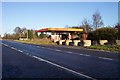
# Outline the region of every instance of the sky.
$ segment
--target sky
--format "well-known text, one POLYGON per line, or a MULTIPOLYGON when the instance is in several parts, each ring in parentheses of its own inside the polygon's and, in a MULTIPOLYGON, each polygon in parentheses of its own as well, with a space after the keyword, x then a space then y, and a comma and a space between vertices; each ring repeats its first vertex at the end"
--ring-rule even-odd
POLYGON ((4 2, 29 2, 27 1, 32 2, 118 2, 120 0, 1 0, 4 2))
POLYGON ((42 28, 55 27, 65 27, 66 25, 71 26, 76 26, 80 25, 84 18, 88 19, 92 24, 92 15, 97 11, 95 10, 99 10, 100 13, 105 26, 111 26, 115 25, 118 21, 118 3, 116 2, 3 2, 2 5, 2 31, 0 31, 0 34, 8 33, 12 33, 14 32, 14 28, 18 26, 22 28, 25 27, 29 29, 32 29, 37 30, 42 28))

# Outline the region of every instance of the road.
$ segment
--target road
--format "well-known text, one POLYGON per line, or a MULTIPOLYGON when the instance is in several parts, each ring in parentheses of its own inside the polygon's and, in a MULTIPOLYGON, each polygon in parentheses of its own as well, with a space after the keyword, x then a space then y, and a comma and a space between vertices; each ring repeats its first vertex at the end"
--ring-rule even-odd
POLYGON ((119 73, 119 67, 118 63, 119 63, 118 53, 107 52, 90 50, 84 49, 76 49, 68 48, 60 46, 47 46, 37 45, 25 44, 17 42, 11 41, 5 41, 5 40, 1 42, 2 46, 2 50, 3 66, 3 78, 78 78, 76 79, 81 78, 90 79, 94 80, 98 79, 118 79, 119 73))

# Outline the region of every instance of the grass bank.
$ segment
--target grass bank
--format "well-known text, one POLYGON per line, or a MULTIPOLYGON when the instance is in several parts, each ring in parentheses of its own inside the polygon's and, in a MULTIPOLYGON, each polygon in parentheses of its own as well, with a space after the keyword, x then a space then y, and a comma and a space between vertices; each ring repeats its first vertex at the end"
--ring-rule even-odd
MULTIPOLYGON (((101 50, 115 52, 120 52, 120 45, 93 45, 88 47, 86 47, 90 49, 101 50)), ((34 39, 32 40, 14 40, 18 42, 19 42, 32 44, 43 45, 57 45, 57 44, 52 42, 51 40, 47 39, 34 39)), ((79 49, 80 48, 84 48, 81 46, 67 46, 65 47, 71 48, 75 48, 79 49)), ((63 47, 64 47, 64 46, 63 45, 63 47)))
POLYGON ((92 49, 94 49, 107 51, 116 52, 120 52, 120 45, 93 45, 87 48, 92 49))
POLYGON ((33 44, 36 44, 41 45, 39 44, 44 45, 56 45, 58 44, 54 43, 48 39, 34 39, 30 40, 14 40, 18 42, 33 44))

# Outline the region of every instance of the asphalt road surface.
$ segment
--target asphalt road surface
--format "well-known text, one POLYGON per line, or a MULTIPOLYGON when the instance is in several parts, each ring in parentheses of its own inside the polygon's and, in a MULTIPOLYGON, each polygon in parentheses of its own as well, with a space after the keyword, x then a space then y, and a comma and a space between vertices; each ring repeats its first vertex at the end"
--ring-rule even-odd
POLYGON ((17 42, 11 41, 7 41, 3 40, 5 41, 0 41, 0 42, 2 45, 2 63, 3 61, 2 70, 2 77, 5 78, 66 78, 89 79, 95 80, 96 79, 117 79, 115 80, 119 79, 119 61, 120 61, 118 53, 107 52, 90 50, 84 49, 74 49, 61 46, 47 46, 37 45, 25 44, 17 42))

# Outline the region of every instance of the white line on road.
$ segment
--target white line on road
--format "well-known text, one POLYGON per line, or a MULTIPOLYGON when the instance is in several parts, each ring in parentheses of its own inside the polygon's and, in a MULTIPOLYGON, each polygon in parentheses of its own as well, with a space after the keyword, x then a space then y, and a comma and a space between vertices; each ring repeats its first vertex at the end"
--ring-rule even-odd
POLYGON ((114 59, 102 57, 99 57, 97 58, 109 60, 113 60, 114 59))
POLYGON ((45 60, 36 56, 32 56, 32 57, 40 60, 41 61, 45 61, 45 60))
POLYGON ((74 52, 66 51, 66 53, 72 53, 74 52))
MULTIPOLYGON (((85 56, 89 57, 91 55, 83 54, 75 53, 68 51, 63 51, 65 52, 70 54, 74 54, 78 55, 85 56)), ((24 52, 21 50, 19 50, 13 47, 11 47, 6 44, 2 43, 4 45, 11 48, 12 49, 16 50, 20 52, 24 52)), ((98 57, 99 59, 110 60, 114 60, 114 59, 102 57, 98 57)), ((58 51, 62 51, 63 50, 56 49, 48 48, 46 49, 58 51)), ((40 48, 44 48, 46 47, 42 47, 40 48)), ((32 46, 31 44, 30 46, 32 46)), ((37 47, 39 47, 38 45, 37 47)))
POLYGON ((37 59, 41 61, 43 61, 50 64, 63 69, 73 73, 78 75, 81 76, 82 76, 89 79, 96 80, 96 79, 89 76, 75 71, 70 69, 57 64, 44 59, 36 56, 32 56, 32 57, 37 59))
POLYGON ((78 54, 82 56, 84 54, 78 54))
POLYGON ((14 49, 14 47, 10 47, 13 49, 14 49))
POLYGON ((8 46, 8 45, 3 43, 3 45, 8 46))
POLYGON ((28 55, 29 55, 29 53, 25 53, 28 55))
POLYGON ((24 52, 22 50, 18 50, 20 52, 24 52))
POLYGON ((91 56, 86 54, 85 54, 84 56, 91 56))
POLYGON ((54 50, 56 51, 60 51, 62 50, 56 49, 54 50))
MULTIPOLYGON (((64 51, 65 53, 74 54, 78 55, 85 56, 89 57, 91 55, 84 54, 74 53, 70 51, 64 51)), ((48 48, 46 49, 52 50, 59 51, 59 52, 63 50, 56 49, 48 48)))
POLYGON ((17 50, 16 48, 12 47, 11 46, 12 49, 17 50))
MULTIPOLYGON (((91 55, 83 54, 76 53, 69 51, 63 51, 66 53, 79 55, 83 56, 87 56, 87 57, 91 55)), ((47 49, 57 51, 59 52, 63 50, 58 49, 46 48, 47 49)), ((44 48, 46 47, 42 47, 40 48, 44 48)), ((39 47, 38 45, 37 47, 39 47)))

